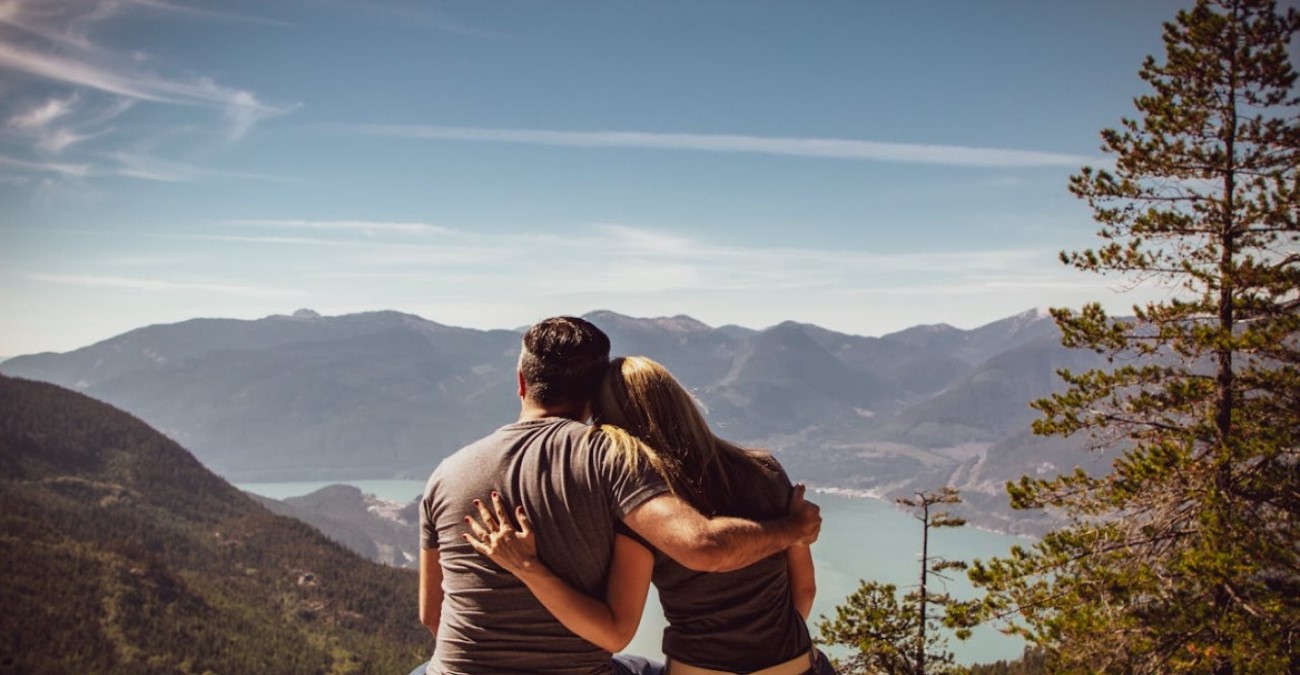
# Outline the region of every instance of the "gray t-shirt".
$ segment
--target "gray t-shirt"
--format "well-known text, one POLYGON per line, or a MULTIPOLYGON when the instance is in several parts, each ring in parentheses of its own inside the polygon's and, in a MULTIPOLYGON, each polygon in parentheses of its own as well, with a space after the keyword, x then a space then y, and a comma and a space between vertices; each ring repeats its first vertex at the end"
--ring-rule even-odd
MULTIPOLYGON (((779 553, 736 571, 721 573, 698 573, 683 566, 656 550, 653 578, 668 625, 663 634, 663 651, 668 657, 696 666, 728 671, 748 672, 787 661, 808 651, 812 645, 807 625, 794 607, 785 553, 779 553)), ((763 521, 786 515, 793 485, 776 460, 762 453, 763 469, 746 462, 730 461, 729 476, 734 487, 730 499, 716 506, 719 514, 763 521)), ((649 545, 625 527, 619 527, 619 531, 649 545)))
POLYGON ((436 648, 428 672, 435 674, 464 674, 551 673, 565 675, 611 674, 610 654, 567 630, 534 597, 527 587, 464 541, 465 515, 478 515, 470 501, 477 498, 490 505, 489 493, 497 489, 510 511, 523 504, 537 532, 538 556, 555 574, 580 591, 603 598, 610 563, 615 527, 628 512, 669 488, 649 467, 633 472, 620 462, 607 462, 608 440, 578 422, 561 418, 546 418, 509 424, 442 461, 430 477, 421 505, 421 545, 439 550, 444 594, 436 648))

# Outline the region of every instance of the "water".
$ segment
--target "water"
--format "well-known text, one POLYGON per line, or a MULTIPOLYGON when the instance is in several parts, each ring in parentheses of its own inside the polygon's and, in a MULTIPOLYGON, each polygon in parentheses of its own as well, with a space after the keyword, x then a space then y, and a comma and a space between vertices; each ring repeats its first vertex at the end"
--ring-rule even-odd
MULTIPOLYGON (((917 521, 883 501, 819 493, 810 497, 822 507, 823 527, 818 543, 813 546, 818 592, 809 621, 815 636, 818 617, 834 615, 834 607, 857 589, 861 578, 894 584, 905 590, 917 583, 919 572, 920 527, 917 521)), ((1012 544, 1026 544, 1025 539, 963 527, 933 530, 930 539, 931 554, 969 561, 1005 555, 1012 544)), ((398 480, 361 480, 357 481, 320 481, 238 484, 239 489, 278 499, 306 494, 331 484, 344 482, 381 498, 407 502, 423 493, 424 481, 398 480)), ((965 643, 950 639, 949 646, 961 663, 980 663, 1019 657, 1024 643, 1020 639, 1003 635, 990 627, 981 627, 965 643)), ((626 651, 649 656, 660 656, 660 636, 665 623, 653 588, 640 629, 626 651)), ((958 598, 971 598, 975 593, 959 571, 946 589, 958 598)))

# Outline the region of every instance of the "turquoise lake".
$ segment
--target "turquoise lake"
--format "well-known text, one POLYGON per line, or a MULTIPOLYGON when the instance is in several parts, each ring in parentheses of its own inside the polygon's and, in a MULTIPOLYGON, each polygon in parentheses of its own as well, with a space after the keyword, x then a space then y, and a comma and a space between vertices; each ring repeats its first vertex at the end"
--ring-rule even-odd
MULTIPOLYGON (((833 616, 835 606, 856 590, 861 578, 896 584, 901 590, 916 584, 919 574, 920 529, 918 521, 884 501, 814 492, 809 498, 822 507, 823 527, 819 540, 813 547, 817 576, 818 592, 810 623, 815 636, 818 616, 833 616)), ((1004 555, 1013 544, 1025 545, 1030 540, 966 527, 932 531, 931 554, 970 561, 1004 555)), ((383 499, 411 501, 423 492, 424 481, 400 480, 359 480, 355 481, 320 481, 237 484, 240 489, 276 499, 302 495, 332 484, 346 483, 383 499)), ((1024 643, 1020 639, 1004 635, 989 627, 982 627, 965 643, 950 639, 949 646, 961 663, 979 663, 1019 657, 1024 643)), ((627 652, 651 656, 660 656, 659 637, 664 624, 653 589, 639 630, 627 652)), ((974 592, 961 574, 947 589, 957 597, 971 597, 974 592)))

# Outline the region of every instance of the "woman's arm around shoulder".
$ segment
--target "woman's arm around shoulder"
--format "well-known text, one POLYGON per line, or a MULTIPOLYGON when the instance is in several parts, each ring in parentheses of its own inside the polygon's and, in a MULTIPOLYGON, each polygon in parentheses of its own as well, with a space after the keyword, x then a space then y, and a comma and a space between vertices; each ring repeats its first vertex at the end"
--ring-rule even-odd
POLYGON ((815 570, 810 547, 805 545, 795 545, 786 550, 787 563, 789 582, 794 606, 802 618, 806 621, 809 617, 816 592, 815 570))
POLYGON ((633 539, 622 535, 616 535, 604 602, 576 590, 557 576, 537 557, 535 536, 529 519, 521 506, 516 511, 519 528, 514 527, 498 494, 492 493, 495 515, 478 500, 474 502, 484 523, 465 518, 473 533, 464 535, 467 542, 522 581, 551 614, 573 633, 610 652, 617 652, 625 648, 635 634, 643 612, 653 569, 653 553, 633 539))

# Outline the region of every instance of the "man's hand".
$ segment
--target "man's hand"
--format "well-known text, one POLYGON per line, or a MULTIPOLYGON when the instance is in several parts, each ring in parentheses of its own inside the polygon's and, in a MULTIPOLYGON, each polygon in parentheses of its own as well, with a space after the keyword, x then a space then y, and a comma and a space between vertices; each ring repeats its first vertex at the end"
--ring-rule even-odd
POLYGON ((798 543, 805 546, 814 543, 818 538, 822 521, 819 506, 805 499, 806 485, 797 483, 794 488, 787 513, 795 522, 799 539, 798 543))

